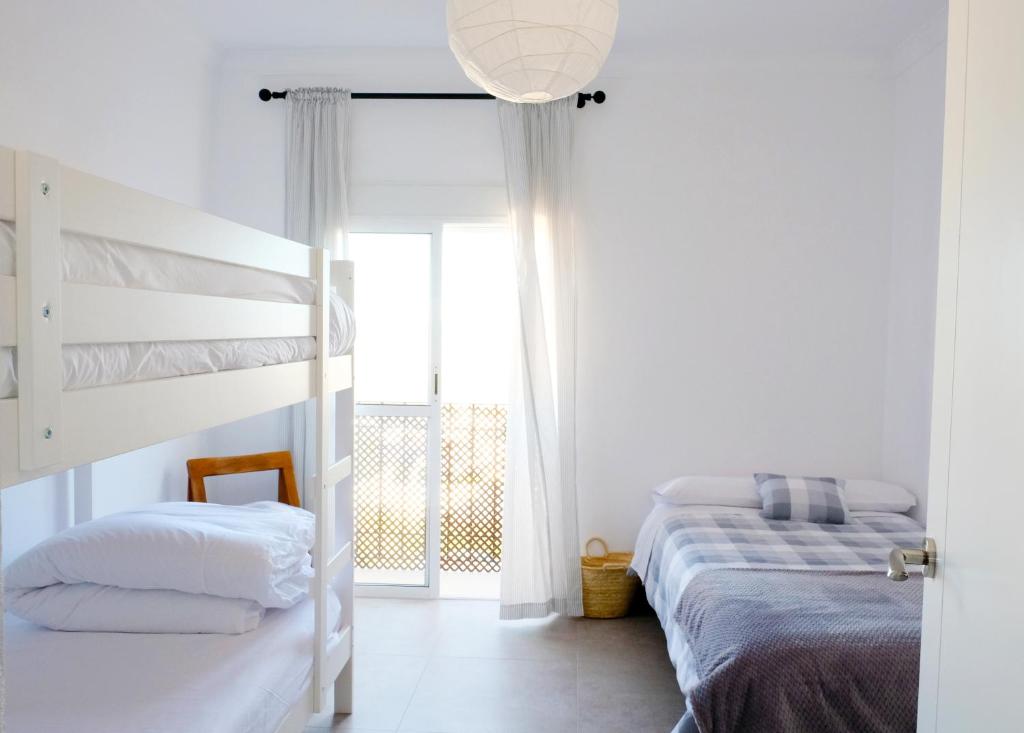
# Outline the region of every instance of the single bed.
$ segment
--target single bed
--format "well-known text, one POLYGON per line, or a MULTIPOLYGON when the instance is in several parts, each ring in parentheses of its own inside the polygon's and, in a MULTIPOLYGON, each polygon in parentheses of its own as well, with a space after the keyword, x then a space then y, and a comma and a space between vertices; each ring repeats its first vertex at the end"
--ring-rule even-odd
MULTIPOLYGON (((775 659, 794 660, 793 649, 786 649, 787 637, 770 639, 758 622, 775 614, 781 628, 804 600, 792 595, 853 582, 860 586, 855 592, 884 600, 892 597, 911 615, 920 583, 895 584, 885 578, 890 549, 897 546, 920 546, 924 529, 907 515, 885 512, 855 512, 853 522, 842 525, 766 520, 753 508, 656 505, 640 531, 632 567, 644 584, 646 594, 665 631, 668 649, 689 708, 676 731, 744 729, 737 719, 724 726, 712 722, 712 710, 703 712, 705 723, 698 727, 693 702, 695 692, 703 695, 706 703, 717 694, 719 704, 727 696, 729 663, 743 668, 771 643, 778 647, 775 659), (762 598, 730 597, 751 584, 760 584, 762 598), (737 661, 735 654, 746 648, 754 653, 737 661), (714 674, 722 677, 715 688, 707 679, 714 674), (753 622, 744 627, 746 610, 753 622), (795 581, 801 587, 795 590, 787 585, 795 581)), ((801 629, 793 646, 819 645, 818 656, 828 657, 831 638, 886 637, 885 618, 876 629, 844 628, 844 613, 821 612, 822 627, 807 635, 801 629)), ((912 618, 896 634, 901 655, 915 642, 912 618)), ((764 670, 747 670, 744 684, 768 678, 764 670)), ((893 704, 905 714, 906 699, 893 704)), ((796 684, 813 687, 817 682, 805 679, 796 684)), ((749 685, 740 695, 752 701, 749 685)), ((887 725, 883 715, 878 721, 881 731, 887 725)), ((874 615, 868 606, 868 625, 874 615)), ((859 712, 872 706, 868 701, 859 712)))
MULTIPOLYGON (((275 733, 310 686, 313 663, 313 602, 309 599, 290 609, 271 609, 256 630, 240 635, 208 634, 147 634, 66 632, 48 630, 7 614, 5 631, 6 689, 5 730, 9 733, 110 733, 114 731, 145 731, 149 733, 179 733, 183 731, 207 731, 221 733, 275 733)), ((329 628, 338 629, 341 608, 333 596, 329 597, 329 628)))
MULTIPOLYGON (((316 289, 314 280, 133 245, 103 238, 70 232, 62 232, 63 281, 68 283, 306 305, 315 303, 316 289)), ((69 391, 116 384, 297 362, 316 358, 315 338, 297 337, 146 342, 65 344, 62 349, 64 389, 69 391)), ((351 309, 340 297, 332 294, 330 355, 349 354, 356 332, 351 309)), ((0 346, 0 399, 17 396, 16 348, 0 346)), ((16 238, 13 223, 0 220, 0 276, 16 274, 16 238)))

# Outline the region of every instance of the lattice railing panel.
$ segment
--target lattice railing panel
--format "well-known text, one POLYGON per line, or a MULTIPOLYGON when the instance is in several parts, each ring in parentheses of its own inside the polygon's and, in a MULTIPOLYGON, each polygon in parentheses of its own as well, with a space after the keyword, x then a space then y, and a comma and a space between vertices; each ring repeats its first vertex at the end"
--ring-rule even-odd
POLYGON ((442 408, 441 477, 441 546, 440 561, 442 570, 470 572, 496 572, 500 570, 502 523, 502 510, 506 456, 507 411, 504 405, 465 405, 445 404, 442 408))
MULTIPOLYGON (((355 564, 358 568, 384 570, 424 570, 426 557, 427 421, 426 417, 356 416, 354 461, 356 541, 355 564)), ((442 570, 466 572, 498 572, 500 568, 507 412, 504 405, 445 405, 441 412, 441 536, 440 561, 442 570)))
POLYGON ((426 459, 428 418, 400 416, 356 416, 355 421, 354 471, 356 543, 355 550, 355 564, 357 568, 399 570, 421 570, 425 569, 427 532, 426 513, 427 479, 426 459))

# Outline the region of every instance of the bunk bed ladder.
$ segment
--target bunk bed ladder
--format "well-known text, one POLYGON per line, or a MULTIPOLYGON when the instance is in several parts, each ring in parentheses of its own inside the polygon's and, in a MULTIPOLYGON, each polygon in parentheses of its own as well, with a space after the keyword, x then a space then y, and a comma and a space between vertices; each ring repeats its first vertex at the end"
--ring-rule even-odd
POLYGON ((316 540, 313 556, 315 571, 315 648, 313 678, 314 712, 320 713, 326 705, 326 685, 335 685, 335 712, 351 712, 352 696, 352 577, 353 541, 351 502, 346 503, 341 514, 343 543, 336 548, 338 512, 337 493, 339 484, 346 484, 352 473, 352 394, 350 373, 343 384, 337 384, 330 368, 330 290, 333 283, 347 303, 352 303, 352 262, 331 262, 328 250, 317 250, 315 254, 318 285, 317 338, 317 469, 314 487, 316 522, 316 540), (328 596, 335 592, 334 583, 341 574, 349 575, 341 585, 342 624, 337 631, 328 626, 328 596), (332 435, 332 427, 336 428, 334 435, 334 454, 341 457, 332 464, 329 440, 332 435))

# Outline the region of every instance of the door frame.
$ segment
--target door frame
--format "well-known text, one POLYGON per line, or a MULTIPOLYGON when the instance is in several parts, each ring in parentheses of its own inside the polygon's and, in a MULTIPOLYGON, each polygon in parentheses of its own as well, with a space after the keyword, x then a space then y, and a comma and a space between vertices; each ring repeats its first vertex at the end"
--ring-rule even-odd
MULTIPOLYGON (((440 593, 441 491, 441 410, 443 387, 441 352, 442 340, 442 284, 443 238, 445 226, 476 225, 508 225, 508 218, 503 216, 355 216, 351 217, 349 231, 355 233, 425 234, 431 236, 430 279, 429 356, 426 374, 428 405, 354 405, 355 415, 392 414, 420 415, 428 417, 426 518, 427 524, 426 585, 368 584, 354 584, 356 597, 422 599, 437 599, 440 593)), ((346 243, 343 257, 349 257, 346 243)))

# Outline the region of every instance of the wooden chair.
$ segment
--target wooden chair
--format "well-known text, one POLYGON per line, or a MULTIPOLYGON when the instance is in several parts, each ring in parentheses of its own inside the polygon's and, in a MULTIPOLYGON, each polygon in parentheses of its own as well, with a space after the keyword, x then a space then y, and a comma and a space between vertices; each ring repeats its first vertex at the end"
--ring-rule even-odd
POLYGON ((301 506, 297 488, 291 453, 287 451, 225 457, 196 458, 187 461, 188 479, 188 501, 207 502, 206 491, 204 477, 274 470, 278 470, 278 502, 297 507, 301 506))

